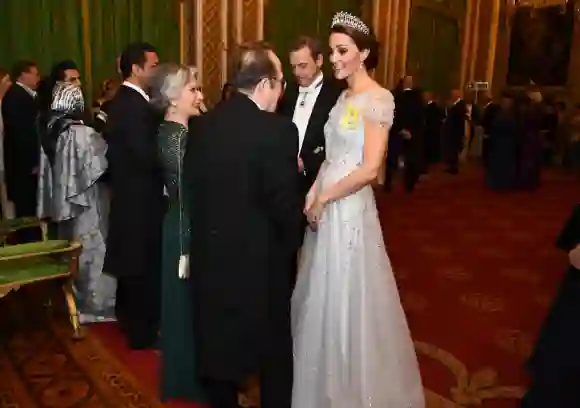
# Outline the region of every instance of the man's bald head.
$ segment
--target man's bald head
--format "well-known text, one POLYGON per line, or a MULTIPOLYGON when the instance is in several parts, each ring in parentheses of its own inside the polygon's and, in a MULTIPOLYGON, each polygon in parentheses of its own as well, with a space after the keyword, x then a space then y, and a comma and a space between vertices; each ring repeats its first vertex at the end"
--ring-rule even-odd
POLYGON ((231 72, 231 82, 236 89, 251 91, 264 79, 277 78, 278 74, 281 70, 281 65, 280 61, 275 55, 268 43, 260 41, 243 43, 239 46, 233 61, 231 72))
POLYGON ((234 58, 231 72, 232 76, 230 82, 238 90, 249 95, 259 104, 262 109, 271 111, 275 109, 278 101, 285 86, 285 82, 283 78, 282 67, 281 61, 270 46, 265 42, 260 41, 258 42, 250 42, 240 45, 234 58))

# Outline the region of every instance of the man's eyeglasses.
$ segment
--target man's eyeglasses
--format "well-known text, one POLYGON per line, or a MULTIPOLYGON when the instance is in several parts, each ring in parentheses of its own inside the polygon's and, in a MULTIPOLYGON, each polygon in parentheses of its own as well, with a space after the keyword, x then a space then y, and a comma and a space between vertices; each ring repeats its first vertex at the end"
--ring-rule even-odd
POLYGON ((264 78, 265 80, 273 82, 277 82, 280 83, 281 88, 284 89, 286 88, 286 84, 287 84, 285 79, 283 78, 264 78))

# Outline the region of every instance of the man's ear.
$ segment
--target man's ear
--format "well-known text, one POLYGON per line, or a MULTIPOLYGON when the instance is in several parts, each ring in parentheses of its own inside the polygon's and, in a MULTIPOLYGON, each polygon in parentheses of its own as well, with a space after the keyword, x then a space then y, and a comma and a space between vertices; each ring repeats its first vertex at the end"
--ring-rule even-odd
POLYGON ((320 54, 316 57, 315 62, 316 64, 319 69, 322 68, 323 62, 323 56, 324 55, 320 54))

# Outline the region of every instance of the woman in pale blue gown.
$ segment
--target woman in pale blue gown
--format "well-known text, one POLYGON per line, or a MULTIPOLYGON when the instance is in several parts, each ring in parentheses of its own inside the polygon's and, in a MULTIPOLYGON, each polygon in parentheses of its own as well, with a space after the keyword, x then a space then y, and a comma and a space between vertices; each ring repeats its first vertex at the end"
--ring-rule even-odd
POLYGON ((312 229, 306 235, 299 268, 298 279, 292 301, 292 325, 294 341, 295 365, 292 408, 423 408, 425 403, 418 363, 388 256, 386 252, 374 198, 372 186, 384 161, 389 131, 393 119, 394 101, 391 93, 377 84, 367 73, 377 65, 377 42, 366 24, 356 17, 345 13, 338 13, 333 20, 330 38, 331 60, 337 79, 346 79, 348 86, 331 112, 325 128, 326 144, 326 159, 308 196, 305 210, 312 229))

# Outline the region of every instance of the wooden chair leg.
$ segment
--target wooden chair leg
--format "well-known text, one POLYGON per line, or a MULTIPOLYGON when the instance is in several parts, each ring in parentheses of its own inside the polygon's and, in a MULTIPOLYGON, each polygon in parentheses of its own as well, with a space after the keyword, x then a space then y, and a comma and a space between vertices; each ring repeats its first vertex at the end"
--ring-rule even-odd
POLYGON ((69 314, 69 317, 74 330, 73 337, 76 340, 84 338, 85 333, 83 328, 80 323, 80 320, 73 291, 73 282, 72 278, 66 281, 63 286, 63 290, 69 314))

